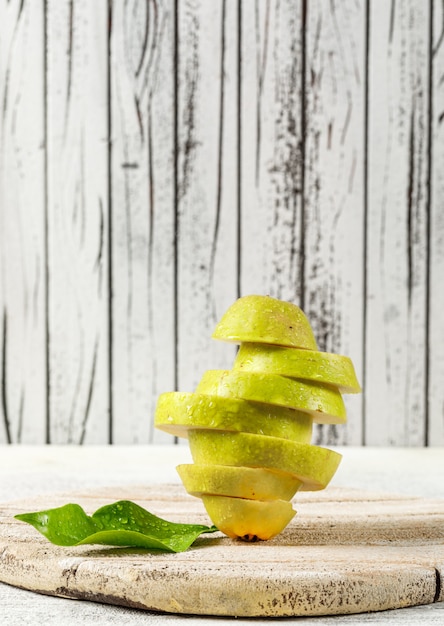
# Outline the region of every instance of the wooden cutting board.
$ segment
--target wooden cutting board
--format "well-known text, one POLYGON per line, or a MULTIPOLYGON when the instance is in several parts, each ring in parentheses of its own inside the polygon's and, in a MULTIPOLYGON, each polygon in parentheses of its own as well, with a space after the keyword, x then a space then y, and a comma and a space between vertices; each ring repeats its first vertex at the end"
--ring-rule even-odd
POLYGON ((12 519, 15 513, 49 508, 76 501, 90 514, 105 504, 121 499, 130 499, 158 515, 173 521, 209 523, 200 500, 188 496, 180 485, 158 485, 145 488, 140 486, 97 490, 89 493, 67 493, 0 505, 0 581, 41 593, 172 613, 226 616, 260 616, 265 617, 349 614, 444 601, 444 500, 399 497, 330 488, 323 492, 298 494, 296 498, 297 516, 280 536, 268 542, 247 543, 231 540, 219 533, 201 537, 188 552, 178 554, 152 553, 143 550, 89 546, 62 548, 52 545, 30 526, 12 519))

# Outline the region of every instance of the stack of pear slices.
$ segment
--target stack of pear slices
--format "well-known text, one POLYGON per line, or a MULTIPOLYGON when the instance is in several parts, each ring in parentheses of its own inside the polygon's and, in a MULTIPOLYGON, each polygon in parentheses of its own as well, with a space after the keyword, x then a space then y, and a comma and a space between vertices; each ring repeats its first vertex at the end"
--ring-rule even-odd
POLYGON ((203 376, 194 393, 170 392, 159 395, 154 422, 158 428, 176 436, 188 438, 194 464, 178 465, 177 470, 187 491, 192 495, 201 498, 213 523, 229 537, 251 540, 267 540, 281 532, 296 514, 290 502, 298 490, 320 490, 326 487, 335 473, 341 458, 337 452, 311 444, 313 423, 342 424, 346 422, 346 412, 342 394, 361 392, 352 362, 348 357, 319 351, 309 322, 299 306, 267 296, 252 295, 239 298, 226 312, 215 329, 213 338, 240 344, 232 370, 209 370, 203 376))

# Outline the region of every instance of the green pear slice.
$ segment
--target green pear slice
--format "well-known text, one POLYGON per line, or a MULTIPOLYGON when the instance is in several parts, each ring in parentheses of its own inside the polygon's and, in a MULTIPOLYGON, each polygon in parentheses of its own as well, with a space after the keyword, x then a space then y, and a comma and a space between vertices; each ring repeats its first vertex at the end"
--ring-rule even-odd
POLYGON ((221 495, 247 499, 262 500, 290 500, 302 485, 301 481, 291 474, 264 468, 238 467, 219 465, 184 464, 177 466, 178 473, 188 493, 197 497, 204 495, 221 495))
POLYGON ((294 378, 316 381, 334 385, 343 393, 359 393, 361 390, 352 361, 349 357, 331 353, 294 348, 290 348, 254 343, 243 343, 240 347, 234 363, 234 369, 242 371, 276 374, 294 378))
POLYGON ((288 524, 296 513, 289 502, 280 500, 270 501, 251 500, 213 495, 203 495, 202 500, 210 518, 220 531, 232 538, 239 538, 249 541, 254 541, 258 539, 267 540, 279 534, 288 524))
POLYGON ((309 321, 301 309, 296 305, 267 296, 257 295, 249 295, 240 298, 226 311, 217 325, 212 336, 215 339, 234 342, 257 342, 304 348, 316 350, 317 346, 309 321))
POLYGON ((167 392, 159 396, 155 413, 155 426, 160 429, 178 437, 187 437, 190 428, 207 428, 231 431, 242 431, 286 438, 305 443, 311 441, 312 431, 312 418, 309 414, 288 408, 252 402, 238 398, 231 398, 193 393, 167 392))
POLYGON ((303 483, 300 489, 311 491, 323 489, 327 486, 336 471, 341 459, 341 455, 333 450, 309 444, 303 444, 273 437, 247 433, 239 433, 205 430, 192 430, 189 434, 189 442, 191 453, 194 463, 201 465, 225 465, 243 467, 261 467, 290 473, 303 483))
POLYGON ((325 424, 341 424, 346 422, 346 409, 340 391, 332 386, 316 382, 306 382, 278 375, 234 370, 208 370, 203 376, 196 389, 197 393, 241 398, 247 400, 271 404, 291 408, 311 414, 314 422, 325 424))

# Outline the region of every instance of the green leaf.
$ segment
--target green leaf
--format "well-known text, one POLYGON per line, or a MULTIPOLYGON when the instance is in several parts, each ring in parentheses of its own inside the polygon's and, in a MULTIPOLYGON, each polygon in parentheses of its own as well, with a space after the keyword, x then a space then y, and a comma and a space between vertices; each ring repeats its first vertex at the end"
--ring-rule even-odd
POLYGON ((215 526, 175 523, 159 518, 133 502, 123 500, 102 507, 89 517, 78 504, 67 504, 61 507, 38 512, 18 514, 15 518, 31 525, 53 543, 60 546, 72 546, 86 544, 96 544, 133 547, 174 552, 186 551, 202 533, 212 533, 218 530, 215 526))

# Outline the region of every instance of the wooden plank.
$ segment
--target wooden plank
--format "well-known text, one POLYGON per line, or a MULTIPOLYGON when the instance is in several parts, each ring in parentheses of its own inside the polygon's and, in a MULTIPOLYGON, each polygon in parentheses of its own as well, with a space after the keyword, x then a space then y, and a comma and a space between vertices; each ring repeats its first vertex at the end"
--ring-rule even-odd
POLYGON ((365 440, 367 444, 410 445, 423 445, 425 440, 425 408, 426 364, 427 220, 428 122, 429 4, 409 1, 401 3, 370 3, 370 16, 368 116, 368 188, 367 251, 366 350, 365 409, 366 413, 365 440))
POLYGON ((333 488, 313 494, 301 494, 294 499, 299 513, 281 534, 267 542, 250 543, 230 539, 220 534, 202 536, 191 549, 181 554, 153 553, 135 550, 107 549, 102 546, 61 547, 52 545, 33 528, 13 519, 14 513, 39 510, 64 505, 67 501, 79 503, 89 513, 116 499, 129 499, 170 521, 208 524, 209 520, 199 499, 188 496, 179 485, 164 484, 150 487, 125 487, 45 496, 2 505, 0 512, 0 580, 24 588, 55 595, 172 613, 248 617, 269 617, 352 614, 431 603, 442 600, 443 584, 437 572, 443 568, 444 504, 442 500, 404 497, 333 488))
POLYGON ((111 59, 111 95, 112 159, 111 163, 112 219, 112 383, 113 417, 112 438, 115 443, 140 443, 171 441, 171 437, 153 429, 153 413, 158 394, 175 388, 175 304, 174 283, 175 259, 174 252, 175 230, 174 185, 174 13, 172 0, 157 3, 135 0, 127 3, 114 2, 112 6, 111 59))
MULTIPOLYGON (((362 381, 363 322, 364 202, 363 186, 364 182, 365 72, 365 47, 366 17, 364 4, 325 3, 321 1, 308 4, 306 32, 305 115, 306 122, 304 191, 305 253, 304 298, 305 308, 321 350, 345 354, 353 359, 359 380, 362 381)), ((347 426, 317 426, 313 436, 316 443, 339 444, 360 444, 362 439, 362 396, 346 397, 349 420, 347 426)))
POLYGON ((45 240, 44 141, 44 31, 42 2, 25 3, 17 1, 0 4, 0 200, 0 383, 1 387, 0 410, 0 443, 44 443, 46 438, 46 414, 45 309, 46 287, 45 240))
POLYGON ((211 335, 218 320, 237 297, 238 256, 237 249, 237 79, 238 56, 237 45, 237 0, 221 0, 212 3, 183 0, 178 6, 177 147, 178 182, 177 215, 177 318, 178 322, 177 367, 177 379, 179 390, 192 391, 205 370, 210 368, 231 367, 234 356, 234 348, 211 340, 211 335))
POLYGON ((49 349, 50 379, 49 383, 50 441, 56 443, 105 443, 109 439, 108 320, 108 266, 107 99, 107 1, 50 1, 46 3, 47 26, 47 106, 48 199, 49 349))
POLYGON ((305 3, 298 0, 267 0, 267 2, 242 2, 241 52, 241 169, 241 246, 240 283, 242 295, 250 293, 266 294, 301 304, 302 295, 304 249, 302 233, 304 226, 302 199, 303 153, 302 119, 303 41, 302 9, 305 3))
POLYGON ((431 159, 430 186, 430 238, 429 242, 430 266, 430 307, 429 314, 430 332, 428 345, 429 371, 428 405, 429 417, 427 444, 432 445, 444 445, 444 390, 442 382, 444 378, 444 357, 442 347, 444 343, 444 293, 442 287, 444 272, 444 212, 443 208, 444 190, 444 24, 444 8, 442 3, 435 1, 433 7, 433 18, 431 93, 431 146, 430 155, 431 159))
MULTIPOLYGON (((136 609, 117 607, 99 603, 81 603, 66 599, 52 597, 23 590, 4 584, 0 584, 0 598, 4 611, 8 616, 8 626, 21 626, 31 619, 36 623, 45 623, 45 626, 57 626, 61 623, 68 623, 72 621, 74 612, 76 626, 89 626, 94 623, 101 623, 124 622, 126 626, 146 626, 147 618, 153 623, 156 618, 159 624, 167 619, 161 616, 136 609)), ((405 609, 394 609, 389 612, 373 613, 359 617, 360 623, 375 626, 387 625, 394 626, 441 626, 444 616, 444 602, 405 609)), ((303 626, 330 626, 332 617, 314 617, 305 619, 303 626)), ((356 623, 356 618, 352 616, 345 617, 341 616, 340 621, 345 626, 356 623)), ((170 616, 170 626, 177 626, 184 618, 180 616, 170 616)))

